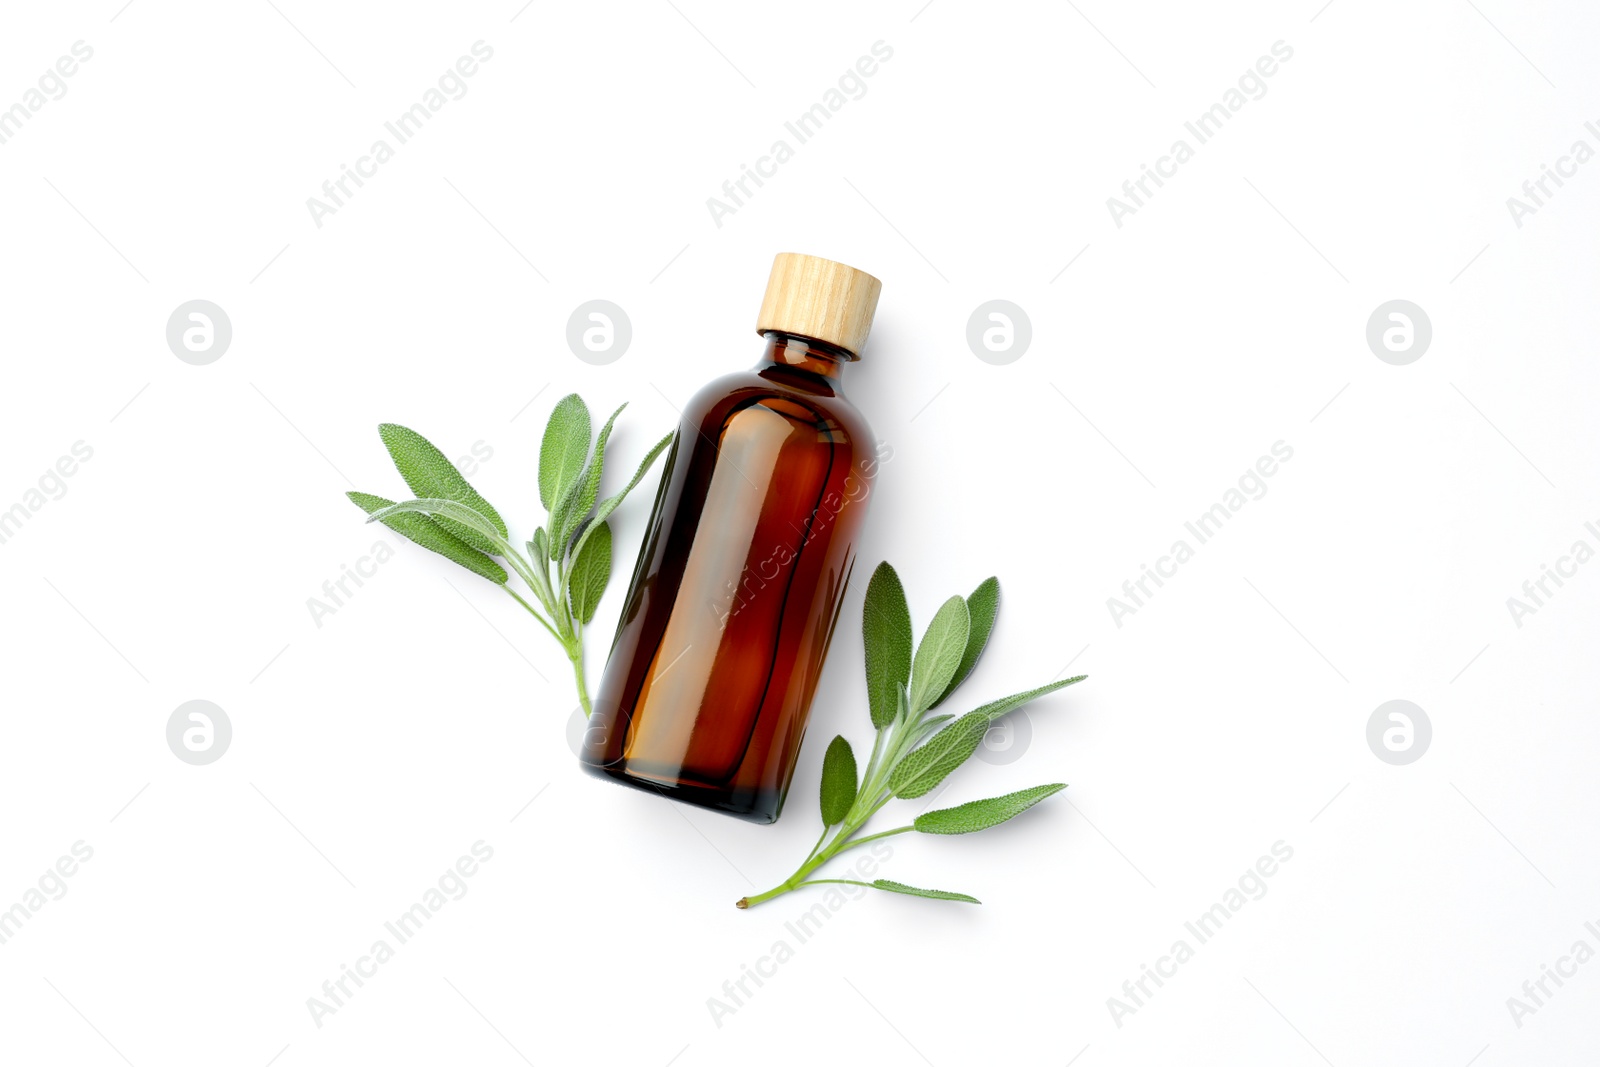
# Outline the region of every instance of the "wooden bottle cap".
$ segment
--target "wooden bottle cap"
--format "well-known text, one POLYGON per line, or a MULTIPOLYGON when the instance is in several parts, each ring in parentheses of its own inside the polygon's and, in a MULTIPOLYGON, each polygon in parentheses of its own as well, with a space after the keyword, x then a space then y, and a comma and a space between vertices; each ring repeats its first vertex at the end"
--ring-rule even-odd
POLYGON ((838 262, 803 254, 781 253, 776 256, 758 317, 757 332, 762 334, 773 330, 819 340, 843 349, 858 358, 869 332, 881 289, 881 281, 867 273, 838 262))

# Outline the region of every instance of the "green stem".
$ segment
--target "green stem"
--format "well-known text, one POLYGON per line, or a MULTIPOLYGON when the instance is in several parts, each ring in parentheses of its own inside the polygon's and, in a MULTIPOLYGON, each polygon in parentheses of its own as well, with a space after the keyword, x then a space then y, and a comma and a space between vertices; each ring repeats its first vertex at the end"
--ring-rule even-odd
POLYGON ((791 891, 798 885, 786 882, 764 893, 742 898, 736 902, 736 907, 744 910, 791 891))
POLYGON ((836 879, 807 880, 812 873, 841 852, 875 840, 914 830, 910 825, 857 838, 853 837, 892 797, 888 785, 892 770, 902 757, 909 741, 916 734, 920 717, 907 720, 897 719, 878 731, 858 795, 834 837, 824 847, 829 828, 799 868, 784 882, 769 891, 740 899, 735 906, 745 909, 805 886, 833 882, 841 884, 870 885, 862 882, 836 879))
POLYGON ((876 833, 850 841, 835 850, 834 855, 878 839, 912 831, 916 828, 912 824, 901 827, 876 833))
POLYGON ((864 784, 872 780, 880 759, 885 730, 876 730, 875 734, 874 745, 863 776, 864 784))
POLYGON ((580 640, 575 640, 567 646, 568 657, 573 666, 580 704, 587 719, 592 713, 592 704, 587 690, 583 660, 583 648, 580 640))
POLYGON ((816 853, 826 839, 829 831, 832 827, 824 826, 821 834, 816 842, 806 856, 808 862, 816 853))
POLYGON ((549 611, 554 621, 547 620, 508 585, 501 586, 528 611, 564 648, 573 668, 580 705, 586 718, 592 714, 592 703, 588 692, 584 668, 581 628, 572 615, 566 593, 566 576, 563 561, 557 560, 557 582, 561 592, 559 601, 552 604, 548 598, 551 591, 546 560, 538 560, 538 571, 508 544, 501 540, 500 546, 507 554, 505 558, 549 611))
MULTIPOLYGON (((746 909, 814 882, 807 881, 810 875, 840 852, 853 846, 850 840, 863 824, 888 798, 879 799, 863 814, 858 814, 854 809, 840 825, 834 837, 824 846, 830 828, 824 828, 823 835, 801 866, 783 883, 766 892, 743 898, 736 903, 737 908, 746 909)), ((884 834, 872 835, 873 838, 903 831, 897 830, 884 834)))
POLYGON ((560 636, 547 620, 531 605, 527 601, 508 585, 500 585, 506 592, 521 605, 554 637, 560 641, 560 636))
POLYGON ((821 852, 809 857, 793 875, 778 886, 763 893, 743 898, 736 902, 737 907, 745 909, 790 892, 808 883, 807 879, 810 874, 829 860, 836 852, 841 850, 841 844, 855 829, 845 825, 840 830, 838 835, 821 852))
POLYGON ((500 550, 502 557, 530 588, 537 592, 538 584, 531 566, 516 549, 503 539, 496 535, 492 539, 500 550))

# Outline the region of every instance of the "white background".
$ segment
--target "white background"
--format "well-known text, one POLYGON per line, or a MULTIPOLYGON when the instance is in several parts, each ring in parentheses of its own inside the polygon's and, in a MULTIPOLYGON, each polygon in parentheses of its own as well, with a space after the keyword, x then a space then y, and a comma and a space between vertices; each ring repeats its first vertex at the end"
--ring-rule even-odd
MULTIPOLYGON (((730 4, 343 4, 109 0, 9 8, 0 43, 0 106, 11 106, 79 39, 94 55, 0 150, 4 374, 0 510, 19 502, 78 440, 94 455, 0 550, 5 636, 0 908, 18 902, 77 840, 94 854, 0 951, 0 1060, 22 1064, 636 1063, 1527 1064, 1593 1063, 1600 962, 1588 962, 1518 1027, 1506 1002, 1600 923, 1594 660, 1600 565, 1587 564, 1518 628, 1505 603, 1600 521, 1594 405, 1600 161, 1587 164, 1518 228, 1505 203, 1600 119, 1592 7, 1481 1, 1184 4, 730 4), (630 466, 702 382, 757 359, 753 320, 772 255, 786 249, 839 258, 884 280, 878 324, 846 388, 893 454, 876 491, 860 555, 896 563, 920 627, 941 600, 997 572, 1005 595, 994 644, 962 696, 967 705, 1083 670, 1090 681, 1032 706, 1026 758, 965 766, 938 799, 951 803, 1062 779, 1072 788, 1009 825, 969 839, 897 837, 882 876, 978 895, 981 908, 876 894, 848 901, 803 945, 786 927, 823 897, 796 893, 747 913, 732 901, 783 880, 813 841, 822 743, 838 731, 869 746, 854 585, 783 821, 760 828, 583 777, 565 740, 574 693, 562 652, 514 604, 474 577, 362 520, 343 492, 404 493, 373 427, 403 421, 456 455, 492 448, 473 480, 525 538, 539 520, 535 451, 549 405, 576 389, 600 412, 627 401, 613 453, 630 466), (319 1028, 306 1005, 479 839, 495 852, 449 906, 319 1028), (480 39, 495 50, 466 88, 319 229, 305 206, 480 39), (1280 440, 1294 456, 1141 610, 1116 625, 1106 604, 1280 440), (1294 56, 1142 209, 1116 226, 1106 205, 1280 40, 1294 56), (705 206, 880 39, 894 56, 720 228, 705 206), (1107 1005, 1280 840, 1294 857, 1135 1013, 1116 1021, 1107 1005), (622 360, 595 368, 568 352, 566 317, 594 297, 625 307, 635 335, 622 360), (225 708, 235 734, 223 759, 193 768, 167 750, 168 715, 197 697, 225 708), (213 365, 180 363, 163 335, 174 307, 200 297, 226 309, 235 336, 213 365), (1426 309, 1434 341, 1418 362, 1392 367, 1367 348, 1368 315, 1397 297, 1426 309), (1026 309, 1034 340, 1013 364, 982 363, 964 341, 967 316, 994 297, 1026 309), (1420 761, 1391 767, 1367 747, 1367 718, 1391 698, 1425 708, 1434 738, 1420 761), (307 603, 379 539, 396 555, 318 627, 307 603), (774 975, 718 1021, 708 1002, 758 963, 774 975)), ((654 474, 616 517, 620 559, 594 631, 594 685, 654 488, 654 474)))

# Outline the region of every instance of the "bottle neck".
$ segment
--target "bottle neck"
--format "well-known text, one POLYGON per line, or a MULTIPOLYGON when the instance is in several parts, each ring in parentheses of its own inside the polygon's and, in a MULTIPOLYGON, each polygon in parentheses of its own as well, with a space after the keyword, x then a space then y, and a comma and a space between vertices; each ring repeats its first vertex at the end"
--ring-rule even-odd
POLYGON ((766 346, 760 367, 771 365, 807 372, 837 383, 841 382, 843 365, 859 358, 847 350, 816 340, 769 329, 765 334, 766 346))

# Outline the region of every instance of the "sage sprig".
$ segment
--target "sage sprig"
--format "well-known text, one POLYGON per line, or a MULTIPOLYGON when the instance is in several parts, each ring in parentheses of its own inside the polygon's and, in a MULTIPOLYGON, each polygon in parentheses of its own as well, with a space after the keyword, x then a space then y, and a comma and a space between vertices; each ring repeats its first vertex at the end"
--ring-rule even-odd
POLYGON ((929 714, 967 679, 986 646, 998 612, 999 584, 992 576, 966 597, 953 596, 942 604, 915 646, 910 612, 899 577, 887 562, 879 564, 868 584, 863 607, 863 633, 869 712, 876 736, 865 770, 858 776, 856 759, 848 739, 837 735, 826 749, 821 776, 820 806, 824 830, 796 873, 770 891, 739 899, 737 907, 748 908, 800 888, 824 884, 847 884, 933 899, 980 903, 965 893, 923 889, 884 879, 868 882, 812 876, 835 855, 868 842, 908 832, 939 835, 973 833, 1005 822, 1066 787, 1058 782, 920 814, 910 824, 858 837, 870 819, 892 799, 915 799, 926 795, 974 754, 991 725, 1023 704, 1086 678, 1079 675, 996 700, 960 716, 929 714))
POLYGON ((589 409, 576 393, 557 402, 542 437, 537 487, 547 518, 526 544, 526 555, 513 546, 506 522, 432 443, 411 429, 394 424, 381 424, 378 433, 415 499, 398 502, 358 491, 346 494, 369 518, 500 586, 561 643, 574 670, 579 699, 586 717, 592 710, 585 677, 583 635, 609 582, 612 560, 612 533, 608 518, 674 438, 669 433, 650 449, 624 488, 599 500, 606 448, 622 404, 605 423, 597 440, 593 439, 589 409), (521 579, 543 612, 510 585, 506 565, 521 579))

